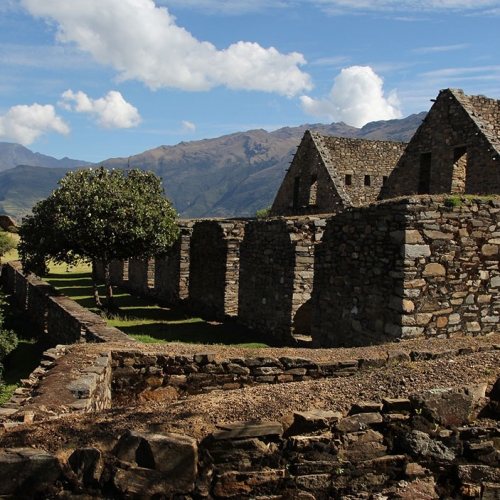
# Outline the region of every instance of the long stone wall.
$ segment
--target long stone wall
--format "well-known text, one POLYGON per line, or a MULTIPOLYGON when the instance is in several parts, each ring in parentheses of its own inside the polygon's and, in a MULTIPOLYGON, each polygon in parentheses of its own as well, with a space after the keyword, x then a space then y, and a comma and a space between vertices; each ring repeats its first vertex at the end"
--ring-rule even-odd
MULTIPOLYGON (((496 331, 500 322, 500 274, 498 270, 500 235, 498 223, 499 199, 450 196, 426 196, 392 200, 354 208, 323 218, 316 216, 244 221, 196 221, 182 237, 184 248, 175 247, 172 270, 154 276, 155 288, 148 287, 148 294, 173 304, 181 303, 179 283, 189 281, 189 290, 184 286, 183 302, 210 318, 234 317, 240 324, 267 337, 271 343, 291 344, 309 339, 318 347, 371 345, 400 339, 478 335, 496 331), (178 291, 165 293, 169 287, 178 291)), ((140 273, 129 272, 127 287, 139 293, 147 283, 147 264, 143 261, 140 273)))

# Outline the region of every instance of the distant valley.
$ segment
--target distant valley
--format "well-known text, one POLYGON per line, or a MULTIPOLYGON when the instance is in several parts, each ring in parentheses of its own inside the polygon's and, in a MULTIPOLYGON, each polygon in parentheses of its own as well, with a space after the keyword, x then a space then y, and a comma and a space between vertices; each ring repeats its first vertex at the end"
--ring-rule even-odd
MULTIPOLYGON (((423 112, 403 119, 373 122, 359 129, 342 123, 326 124, 307 124, 297 127, 287 127, 271 132, 260 129, 231 134, 212 139, 180 143, 174 146, 163 146, 126 158, 107 159, 97 164, 110 168, 137 168, 153 171, 162 178, 167 197, 171 200, 182 218, 215 217, 247 217, 271 204, 305 130, 315 130, 324 135, 408 142, 427 113, 423 112)), ((66 172, 76 168, 90 166, 89 162, 67 159, 59 160, 33 152, 17 144, 0 143, 0 212, 10 215, 20 222, 36 202, 50 195, 66 172)))

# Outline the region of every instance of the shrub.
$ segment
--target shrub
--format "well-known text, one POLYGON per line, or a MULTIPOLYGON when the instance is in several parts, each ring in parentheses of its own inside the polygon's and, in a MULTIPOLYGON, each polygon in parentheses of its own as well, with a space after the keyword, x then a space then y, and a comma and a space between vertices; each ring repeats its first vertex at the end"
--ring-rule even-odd
POLYGON ((268 206, 267 208, 259 210, 255 213, 255 217, 259 219, 264 218, 266 218, 270 216, 271 208, 271 206, 268 206))

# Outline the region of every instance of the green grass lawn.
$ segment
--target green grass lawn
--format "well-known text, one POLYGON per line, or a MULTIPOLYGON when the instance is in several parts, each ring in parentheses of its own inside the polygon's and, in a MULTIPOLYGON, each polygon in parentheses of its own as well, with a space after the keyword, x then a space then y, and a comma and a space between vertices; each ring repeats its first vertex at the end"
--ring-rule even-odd
MULTIPOLYGON (((129 294, 117 287, 113 287, 114 300, 118 310, 112 314, 103 314, 109 325, 117 328, 139 341, 147 343, 164 343, 175 342, 218 345, 236 345, 242 347, 269 347, 265 343, 255 342, 251 335, 234 325, 227 323, 208 322, 179 308, 163 307, 153 300, 129 294)), ((51 266, 51 272, 44 279, 66 295, 84 307, 98 313, 102 313, 95 305, 92 293, 91 273, 89 266, 81 266, 67 270, 66 266, 51 266)), ((103 285, 99 290, 99 294, 104 298, 105 294, 103 285)))

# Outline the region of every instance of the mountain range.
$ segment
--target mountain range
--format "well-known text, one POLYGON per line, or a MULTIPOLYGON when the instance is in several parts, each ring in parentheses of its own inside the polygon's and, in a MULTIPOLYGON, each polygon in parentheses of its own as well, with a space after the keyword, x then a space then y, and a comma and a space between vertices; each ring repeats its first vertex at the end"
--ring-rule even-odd
MULTIPOLYGON (((212 139, 180 143, 174 146, 163 146, 126 158, 111 158, 95 164, 118 169, 130 167, 153 171, 162 178, 167 197, 171 200, 182 218, 217 217, 248 217, 271 204, 305 130, 314 130, 323 135, 393 141, 408 142, 427 113, 423 112, 403 119, 372 122, 361 128, 352 127, 343 123, 323 124, 307 124, 296 127, 286 127, 270 132, 261 129, 235 133, 212 139)), ((29 212, 37 201, 46 197, 57 187, 57 182, 66 172, 79 167, 88 167, 91 163, 65 158, 59 160, 33 152, 17 144, 0 142, 0 212, 10 215, 19 222, 29 212)))

